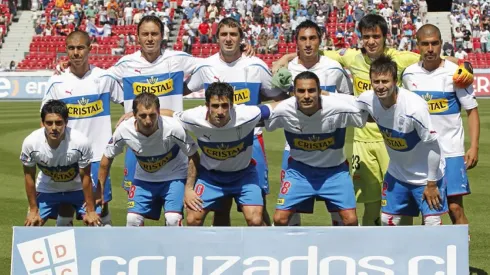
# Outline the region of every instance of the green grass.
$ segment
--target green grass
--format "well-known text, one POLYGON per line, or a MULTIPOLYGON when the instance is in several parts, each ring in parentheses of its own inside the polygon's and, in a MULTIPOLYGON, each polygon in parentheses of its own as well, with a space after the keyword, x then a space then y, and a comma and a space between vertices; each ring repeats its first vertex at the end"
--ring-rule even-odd
MULTIPOLYGON (((0 161, 0 211, 3 215, 0 221, 0 274, 9 274, 12 236, 12 226, 19 226, 23 224, 27 207, 21 164, 19 158, 22 141, 32 131, 39 127, 39 102, 0 102, 0 161)), ((490 178, 490 139, 486 139, 490 136, 490 100, 479 100, 481 122, 480 159, 477 167, 469 172, 472 190, 472 195, 465 197, 466 212, 470 222, 471 239, 470 252, 470 264, 474 269, 474 274, 488 274, 483 271, 490 271, 490 239, 489 233, 490 221, 489 217, 490 209, 486 201, 490 196, 487 180, 490 178)), ((267 209, 272 215, 279 188, 279 180, 280 166, 284 144, 284 137, 281 131, 264 132, 269 168, 269 174, 271 194, 267 198, 268 202, 267 209)), ((126 193, 119 187, 122 177, 123 157, 122 155, 115 160, 112 170, 113 194, 114 199, 111 203, 111 209, 114 225, 125 226, 126 206, 126 193)), ((303 215, 302 219, 305 226, 314 225, 330 225, 330 218, 323 204, 319 202, 315 208, 315 213, 311 215, 303 215)), ((233 209, 232 214, 232 224, 241 226, 245 225, 243 217, 233 209)), ((352 149, 352 130, 349 130, 346 140, 346 152, 349 157, 352 149)), ((122 112, 122 107, 113 104, 113 126, 122 112)), ((185 101, 185 107, 188 108, 203 103, 199 100, 185 101)), ((163 221, 157 222, 149 221, 146 225, 162 225, 163 221)), ((358 206, 358 216, 362 216, 363 210, 362 205, 358 206)), ((451 224, 447 216, 443 219, 445 224, 451 224)), ((211 219, 211 213, 208 217, 208 224, 211 219)), ((416 224, 420 224, 420 220, 416 220, 416 224)), ((49 226, 54 224, 50 221, 49 226)))

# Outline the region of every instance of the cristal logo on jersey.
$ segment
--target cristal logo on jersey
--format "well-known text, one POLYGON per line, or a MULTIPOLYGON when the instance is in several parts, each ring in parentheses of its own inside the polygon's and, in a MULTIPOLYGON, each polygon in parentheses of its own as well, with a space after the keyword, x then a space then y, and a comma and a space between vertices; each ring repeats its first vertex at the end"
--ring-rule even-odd
POLYGON ((17 244, 16 246, 22 259, 24 265, 28 274, 37 274, 41 275, 43 274, 78 275, 77 253, 76 249, 75 234, 74 229, 17 244))
POLYGON ((67 166, 61 166, 53 167, 43 166, 39 164, 38 165, 39 169, 47 176, 51 177, 52 180, 56 182, 66 182, 73 181, 78 174, 78 165, 79 164, 75 163, 74 164, 67 166))
POLYGON ((66 104, 69 111, 69 117, 74 118, 85 118, 95 116, 103 112, 104 110, 103 105, 103 101, 101 100, 100 99, 92 102, 87 98, 83 97, 79 99, 78 98, 77 103, 70 103, 66 104))
POLYGON ((396 151, 407 149, 408 147, 407 142, 404 138, 396 137, 392 137, 392 133, 390 130, 386 129, 382 131, 381 132, 381 133, 387 146, 394 150, 398 150, 396 151))
POLYGON ((449 109, 448 100, 445 98, 441 98, 435 99, 434 100, 432 95, 428 93, 426 93, 426 94, 422 96, 424 100, 426 100, 429 107, 429 108, 430 113, 439 113, 447 111, 449 109))
POLYGON ((159 96, 164 95, 173 91, 174 89, 174 83, 172 78, 167 79, 160 81, 158 77, 153 76, 146 79, 147 83, 134 82, 133 87, 134 95, 138 95, 142 93, 151 93, 157 96, 159 96))
POLYGON ((294 145, 292 145, 296 148, 301 149, 305 151, 324 151, 328 149, 333 145, 335 144, 335 137, 333 136, 322 139, 317 135, 313 135, 308 137, 306 138, 308 139, 296 138, 293 139, 294 145))
POLYGON ((174 153, 175 152, 171 151, 163 155, 147 157, 140 156, 136 156, 138 162, 141 168, 145 171, 149 173, 153 173, 158 171, 159 170, 175 157, 174 153))
POLYGON ((235 157, 240 154, 240 153, 245 151, 246 147, 245 146, 245 142, 241 141, 238 145, 232 146, 223 143, 217 144, 218 145, 212 147, 208 144, 202 147, 203 152, 209 157, 214 159, 221 160, 226 160, 226 159, 235 157))
POLYGON ((365 91, 373 89, 372 88, 371 83, 369 80, 365 80, 357 77, 354 77, 354 86, 357 92, 361 93, 365 91))
POLYGON ((234 102, 232 103, 237 104, 241 104, 250 101, 250 91, 248 88, 240 89, 235 89, 237 87, 234 87, 234 102))

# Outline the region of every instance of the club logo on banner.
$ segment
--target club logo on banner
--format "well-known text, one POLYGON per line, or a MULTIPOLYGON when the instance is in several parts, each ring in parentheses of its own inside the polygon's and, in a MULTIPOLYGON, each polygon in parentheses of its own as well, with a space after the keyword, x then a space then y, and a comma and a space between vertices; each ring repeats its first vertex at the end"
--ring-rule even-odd
POLYGON ((452 275, 467 274, 469 269, 468 250, 468 226, 436 226, 432 227, 414 226, 410 227, 354 227, 238 228, 145 227, 133 228, 120 227, 106 228, 93 228, 79 227, 71 229, 51 227, 38 228, 28 227, 14 227, 12 259, 12 275, 200 275, 334 275, 389 274, 431 275, 436 274, 452 275))
POLYGON ((75 231, 74 229, 54 234, 17 244, 16 246, 22 259, 24 265, 28 274, 35 275, 78 275, 77 260, 77 256, 75 240, 75 231))

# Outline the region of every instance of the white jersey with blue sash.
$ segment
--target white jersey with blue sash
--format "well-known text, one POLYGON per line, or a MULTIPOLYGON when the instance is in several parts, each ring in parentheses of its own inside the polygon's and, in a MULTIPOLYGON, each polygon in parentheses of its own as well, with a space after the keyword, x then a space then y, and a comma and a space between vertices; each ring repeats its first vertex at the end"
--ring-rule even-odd
POLYGON ((125 112, 132 112, 132 100, 139 94, 144 93, 151 93, 159 97, 161 109, 170 109, 175 111, 179 111, 183 110, 183 87, 184 77, 191 74, 197 62, 197 59, 186 53, 178 51, 166 51, 153 62, 149 62, 141 56, 141 51, 122 57, 109 71, 114 74, 123 85, 124 97, 124 106, 125 112))
POLYGON ((36 180, 36 191, 44 193, 68 192, 82 190, 82 182, 79 173, 79 169, 87 167, 91 163, 92 155, 92 148, 86 136, 79 131, 66 127, 64 138, 56 149, 51 148, 46 139, 44 127, 36 130, 26 137, 23 143, 20 159, 25 166, 32 167, 37 165, 40 171, 36 180))
POLYGON ((407 67, 402 76, 403 86, 422 97, 428 104, 431 115, 431 119, 435 129, 439 134, 440 144, 444 157, 451 157, 462 156, 465 154, 464 147, 464 130, 461 117, 461 106, 466 110, 476 108, 478 105, 474 95, 474 91, 472 86, 465 89, 460 89, 454 86, 452 78, 454 72, 458 69, 457 65, 451 62, 444 62, 443 66, 431 72, 429 72, 422 67, 422 62, 407 67))
POLYGON ((254 133, 254 129, 259 121, 265 117, 269 117, 268 106, 259 106, 234 105, 230 110, 230 121, 224 126, 219 128, 214 126, 207 120, 208 108, 204 106, 198 107, 181 112, 174 113, 174 117, 180 120, 185 129, 195 134, 199 146, 202 151, 201 158, 201 166, 208 170, 214 170, 218 172, 231 172, 243 170, 249 166, 252 158, 252 154, 254 133))
MULTIPOLYGON (((349 77, 345 71, 342 67, 339 62, 336 61, 324 56, 320 56, 319 61, 312 67, 308 69, 298 62, 299 61, 298 56, 288 63, 288 69, 292 75, 292 80, 299 74, 303 72, 308 71, 315 73, 318 77, 320 81, 320 85, 321 89, 330 92, 335 92, 353 95, 353 88, 352 83, 349 77)), ((292 86, 295 83, 291 83, 292 86)), ((293 87, 291 86, 291 92, 293 87)))
POLYGON ((96 67, 91 66, 89 71, 81 78, 79 78, 68 70, 64 73, 60 75, 55 75, 50 78, 48 85, 48 89, 42 101, 42 107, 48 100, 60 100, 67 104, 69 112, 69 117, 68 126, 81 132, 88 137, 93 149, 93 162, 97 162, 101 159, 107 143, 111 137, 112 133, 111 119, 110 112, 111 102, 118 103, 122 103, 123 99, 122 88, 113 75, 106 71, 96 67))
MULTIPOLYGON (((388 169, 388 173, 400 181, 416 185, 426 185, 428 174, 428 160, 429 146, 425 145, 438 140, 438 134, 432 124, 426 101, 416 94, 402 88, 398 88, 398 95, 396 104, 387 109, 384 108, 375 94, 372 90, 364 92, 357 98, 359 108, 367 111, 373 118, 377 124, 382 135, 390 158, 388 169)), ((441 179, 444 174, 445 163, 444 158, 441 159, 438 172, 437 180, 441 179)))
POLYGON ((285 137, 290 147, 290 156, 295 160, 310 166, 325 168, 337 166, 346 161, 346 157, 343 151, 345 140, 346 127, 350 126, 357 127, 362 127, 367 118, 367 113, 361 110, 352 104, 347 104, 345 100, 334 96, 320 96, 322 108, 311 116, 304 115, 298 108, 296 98, 293 97, 283 101, 275 107, 273 113, 269 119, 265 121, 266 129, 270 131, 280 128, 284 128, 285 137))
POLYGON ((178 121, 173 118, 160 116, 158 120, 158 130, 150 136, 143 135, 136 130, 135 117, 131 118, 121 123, 116 129, 106 148, 104 155, 109 158, 113 158, 123 152, 124 146, 128 146, 134 153, 136 157, 137 163, 135 175, 135 179, 151 182, 161 182, 179 179, 183 179, 187 177, 188 160, 187 156, 190 156, 197 152, 197 147, 191 137, 187 134, 178 121))

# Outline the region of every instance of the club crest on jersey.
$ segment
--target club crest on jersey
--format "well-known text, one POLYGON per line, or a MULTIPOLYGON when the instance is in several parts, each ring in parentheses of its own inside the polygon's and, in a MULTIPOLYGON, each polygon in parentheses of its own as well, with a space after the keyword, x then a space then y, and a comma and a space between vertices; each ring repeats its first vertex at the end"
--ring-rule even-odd
POLYGON ((171 160, 175 157, 172 151, 171 151, 166 154, 158 156, 154 156, 148 157, 137 156, 137 160, 141 168, 145 171, 149 173, 154 173, 161 169, 164 166, 171 160))
POLYGON ((88 98, 82 97, 82 98, 77 100, 77 103, 73 104, 66 104, 69 111, 69 117, 74 118, 86 118, 95 116, 103 112, 104 111, 103 104, 102 100, 98 100, 91 102, 88 98))
POLYGON ((402 138, 392 137, 392 132, 386 129, 386 130, 381 131, 381 133, 387 146, 394 150, 398 151, 403 150, 408 148, 408 146, 406 140, 402 138))
POLYGON ((293 141, 294 142, 293 146, 296 148, 306 151, 324 151, 328 149, 335 144, 335 140, 334 136, 322 139, 321 140, 321 136, 313 135, 308 137, 308 139, 294 138, 293 141))
POLYGON ((78 166, 75 162, 75 164, 69 166, 65 166, 49 167, 38 165, 43 174, 49 177, 51 177, 52 180, 56 182, 66 182, 73 181, 78 174, 78 166))
POLYGON ((240 104, 245 103, 250 101, 250 91, 248 88, 240 89, 235 89, 237 87, 234 87, 234 102, 232 103, 236 104, 240 104))
POLYGON ((230 158, 234 158, 246 149, 245 144, 246 143, 242 142, 237 145, 232 147, 223 143, 219 144, 216 145, 212 147, 208 145, 207 144, 202 147, 203 152, 209 157, 218 160, 225 160, 230 158))
POLYGON ((153 76, 146 79, 147 83, 143 83, 137 82, 133 83, 133 90, 135 95, 138 95, 142 93, 151 93, 157 96, 159 96, 167 94, 173 91, 174 90, 174 86, 173 79, 171 78, 163 80, 160 81, 158 77, 153 76))
POLYGON ((448 104, 448 100, 445 98, 435 99, 434 100, 432 95, 428 93, 426 93, 426 94, 422 96, 425 101, 427 101, 427 105, 428 103, 430 113, 439 113, 447 111, 449 109, 448 104))

